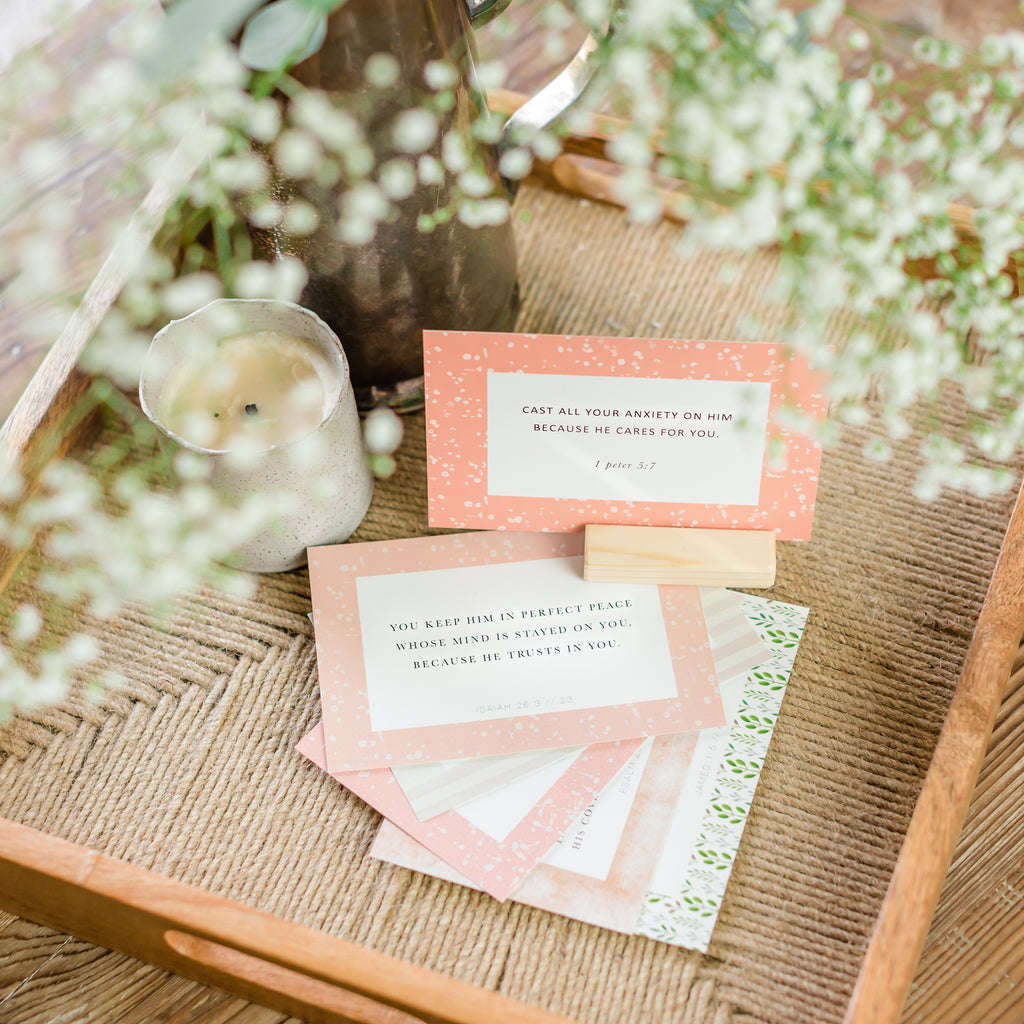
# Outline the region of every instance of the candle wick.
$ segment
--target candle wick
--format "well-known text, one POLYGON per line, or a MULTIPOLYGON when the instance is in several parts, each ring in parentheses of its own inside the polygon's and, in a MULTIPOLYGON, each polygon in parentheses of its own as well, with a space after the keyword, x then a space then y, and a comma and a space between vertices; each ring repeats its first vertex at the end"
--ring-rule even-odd
POLYGON ((245 406, 245 411, 247 415, 254 415, 258 414, 258 409, 256 403, 250 403, 245 406))

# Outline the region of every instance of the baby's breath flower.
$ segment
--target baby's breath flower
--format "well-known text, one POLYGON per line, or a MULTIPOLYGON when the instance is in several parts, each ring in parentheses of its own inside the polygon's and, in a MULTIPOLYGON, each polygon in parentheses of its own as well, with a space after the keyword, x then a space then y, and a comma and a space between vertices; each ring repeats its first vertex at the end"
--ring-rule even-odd
POLYGON ((0 456, 0 502, 12 503, 20 498, 24 489, 24 480, 18 465, 14 463, 9 455, 5 453, 0 456))
POLYGON ((498 225, 507 221, 509 209, 507 202, 502 198, 495 198, 486 199, 466 198, 459 203, 458 210, 458 219, 469 227, 477 228, 498 225))
POLYGON ((213 45, 204 49, 190 70, 190 74, 195 84, 200 87, 205 94, 218 95, 237 95, 244 92, 245 84, 248 78, 248 72, 239 58, 237 51, 225 45, 213 45))
POLYGON ((20 646, 26 645, 36 639, 42 629, 43 623, 42 615, 37 607, 31 604, 22 604, 17 608, 10 624, 9 631, 11 642, 20 646))
POLYGON ((941 50, 941 44, 935 38, 928 36, 922 36, 915 40, 913 47, 914 56, 920 61, 924 63, 938 63, 940 58, 941 50))
POLYGON ((809 9, 808 27, 812 35, 824 35, 830 32, 835 22, 843 12, 845 5, 844 0, 819 0, 819 2, 809 9))
POLYGON ((271 265, 273 269, 273 278, 267 297, 274 299, 281 299, 287 302, 298 302, 304 288, 309 279, 309 273, 305 264, 296 256, 283 255, 275 259, 271 265))
POLYGON ((513 147, 502 153, 499 163, 499 171, 505 177, 512 180, 517 180, 525 177, 530 171, 532 164, 532 155, 529 150, 523 147, 513 147))
POLYGON ((404 152, 413 154, 420 153, 429 148, 435 141, 438 131, 437 118, 430 111, 416 107, 401 112, 395 119, 393 127, 393 135, 396 146, 404 152))
POLYGON ((247 105, 244 120, 240 126, 254 141, 261 143, 270 143, 275 139, 280 129, 281 121, 280 107, 269 98, 261 101, 257 101, 247 105))
POLYGON ((847 44, 852 50, 857 51, 865 50, 869 48, 871 44, 870 36, 863 29, 858 27, 849 32, 847 36, 847 44))
POLYGON ((444 179, 444 166, 434 156, 424 155, 419 158, 416 165, 419 182, 425 185, 433 185, 440 184, 444 179))
POLYGON ((262 261, 252 261, 238 267, 235 273, 235 292, 239 298, 260 298, 266 296, 271 289, 271 284, 273 277, 273 270, 269 263, 262 261))
POLYGON ((185 316, 223 295, 223 284, 211 273, 200 272, 179 278, 167 284, 162 290, 162 297, 165 308, 171 317, 185 316))
POLYGON ((269 173, 266 163, 254 153, 227 155, 214 162, 211 170, 214 179, 226 190, 240 194, 251 193, 265 186, 269 173))
POLYGON ((1010 53, 1010 48, 1007 38, 996 35, 988 35, 982 41, 978 50, 978 55, 981 61, 989 65, 997 65, 1006 61, 1010 53))
POLYGON ((341 155, 346 172, 351 178, 356 180, 367 177, 374 169, 376 160, 373 150, 368 144, 359 144, 347 147, 341 155))
POLYGON ((68 663, 74 666, 78 666, 88 664, 97 658, 100 652, 99 642, 92 636, 84 633, 75 633, 69 637, 64 647, 63 654, 68 663))
POLYGON ((256 228, 270 228, 281 224, 284 216, 284 210, 278 202, 263 197, 255 203, 248 211, 247 218, 250 224, 256 228))
POLYGON ((459 175, 458 182, 459 187, 466 195, 479 198, 485 196, 494 191, 494 183, 488 174, 481 168, 471 167, 459 175))
POLYGON ((392 159, 382 165, 379 172, 379 183, 382 191, 389 198, 396 201, 407 198, 415 189, 417 181, 416 171, 410 161, 399 159, 392 159))
POLYGON ((363 425, 364 440, 367 451, 373 454, 392 454, 398 447, 401 442, 404 430, 401 418, 390 408, 381 406, 371 411, 367 416, 363 425))
POLYGON ((290 235, 299 236, 311 234, 316 230, 320 222, 320 217, 318 211, 312 204, 300 199, 291 199, 285 207, 281 224, 283 230, 290 235))
POLYGON ((879 101, 879 112, 886 120, 894 122, 899 121, 903 118, 906 112, 906 106, 898 97, 886 96, 879 101))
MULTIPOLYGON (((576 0, 575 4, 577 16, 587 25, 594 28, 598 28, 606 24, 612 13, 613 0, 576 0)), ((687 15, 692 18, 692 14, 686 5, 672 5, 678 19, 687 15)))
POLYGON ((958 112, 958 108, 952 95, 945 91, 936 91, 927 98, 926 105, 931 122, 939 128, 949 127, 956 119, 958 112))
POLYGON ((488 145, 496 145, 501 138, 504 127, 504 119, 496 113, 479 117, 472 126, 471 131, 474 139, 488 145))
POLYGON ((287 129, 278 136, 274 146, 275 163, 286 176, 298 179, 312 177, 322 157, 323 150, 318 139, 312 132, 296 129, 287 129))
POLYGON ((367 60, 364 67, 364 75, 367 83, 377 88, 384 89, 390 88, 398 82, 401 70, 398 60, 390 53, 377 53, 370 56, 367 60))
POLYGON ((342 211, 344 216, 355 216, 374 221, 378 221, 388 214, 390 205, 385 195, 379 187, 370 182, 363 182, 346 192, 342 200, 342 211))
POLYGON ((424 68, 424 78, 427 85, 430 89, 437 91, 455 86, 459 79, 459 74, 454 65, 447 61, 433 60, 427 63, 424 68))
POLYGON ((889 85, 893 81, 894 73, 891 65, 883 62, 876 62, 871 67, 869 71, 870 82, 877 88, 883 88, 889 85))
POLYGON ((570 41, 562 35, 555 32, 549 32, 544 35, 541 46, 544 58, 552 63, 564 61, 571 51, 570 41))
POLYGON ((485 91, 493 90, 504 87, 508 71, 504 63, 500 61, 488 61, 477 65, 475 69, 476 78, 478 87, 485 91))
POLYGON ((290 112, 296 125, 303 127, 315 135, 327 149, 336 152, 342 152, 363 141, 363 131, 357 119, 349 112, 332 103, 326 95, 320 92, 304 91, 297 96, 293 103, 290 112))
POLYGON ((390 205, 386 197, 379 187, 370 182, 362 182, 346 192, 341 199, 341 217, 337 226, 338 233, 342 240, 351 245, 362 245, 374 238, 378 222, 386 216, 390 209, 390 205))
POLYGON ((442 163, 447 170, 453 173, 457 173, 467 170, 471 164, 472 160, 467 143, 463 135, 456 130, 452 130, 444 134, 442 142, 442 163))
POLYGON ((529 140, 529 144, 535 155, 542 160, 554 160, 561 151, 561 142, 553 132, 548 130, 543 130, 534 133, 529 140))

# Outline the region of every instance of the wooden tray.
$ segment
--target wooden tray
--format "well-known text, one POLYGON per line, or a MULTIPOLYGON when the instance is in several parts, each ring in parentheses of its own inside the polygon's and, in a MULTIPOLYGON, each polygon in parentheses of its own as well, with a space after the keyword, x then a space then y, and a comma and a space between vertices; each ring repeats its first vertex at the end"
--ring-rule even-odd
MULTIPOLYGON (((350 1020, 378 1024, 452 1021, 461 1024, 554 1022, 565 1018, 523 1004, 164 877, 9 820, 0 820, 0 906, 12 912, 313 1022, 350 1020)), ((887 1024, 899 1020, 985 751, 1024 620, 1024 508, 1019 498, 1009 521, 999 557, 923 785, 871 935, 845 1015, 848 1024, 887 1024)), ((105 262, 80 309, 56 343, 0 433, 3 449, 40 465, 49 455, 53 437, 62 451, 86 443, 91 425, 72 414, 85 382, 74 367, 93 327, 117 295, 124 273, 116 252, 105 262)), ((133 230, 149 231, 170 197, 154 193, 144 203, 133 230)), ((0 576, 6 585, 17 565, 19 553, 4 552, 0 576)))
MULTIPOLYGON (((180 883, 4 819, 0 824, 0 906, 12 912, 311 1021, 353 1020, 405 1024, 414 1020, 466 1022, 545 1022, 561 1018, 180 883)), ((1024 610, 1024 510, 1018 499, 957 686, 871 938, 846 1015, 849 1024, 886 1024, 899 1018, 963 820, 1017 646, 1024 610)), ((95 319, 117 291, 117 260, 108 261, 78 316, 57 343, 0 435, 7 450, 43 458, 46 440, 57 435, 66 447, 80 443, 88 435, 85 421, 68 432, 63 427, 68 409, 82 387, 73 365, 95 319)), ((7 557, 5 580, 17 560, 7 557)), ((160 197, 150 197, 151 211, 159 208, 160 197)))

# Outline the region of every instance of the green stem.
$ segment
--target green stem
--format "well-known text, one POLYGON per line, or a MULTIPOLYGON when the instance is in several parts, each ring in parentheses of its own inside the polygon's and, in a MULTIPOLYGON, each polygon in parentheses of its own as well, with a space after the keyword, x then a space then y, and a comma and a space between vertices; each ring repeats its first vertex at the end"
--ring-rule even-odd
POLYGON ((234 265, 231 238, 228 226, 229 213, 228 218, 221 216, 214 216, 212 223, 214 238, 214 250, 219 273, 225 289, 226 293, 232 293, 234 284, 234 265))

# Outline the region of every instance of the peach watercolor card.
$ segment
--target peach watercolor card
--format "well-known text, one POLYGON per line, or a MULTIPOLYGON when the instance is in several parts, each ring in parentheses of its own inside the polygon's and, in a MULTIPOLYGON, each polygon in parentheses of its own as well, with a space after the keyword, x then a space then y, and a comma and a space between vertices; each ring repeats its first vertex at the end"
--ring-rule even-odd
POLYGON ((790 425, 822 421, 827 413, 824 379, 781 344, 445 331, 424 331, 429 519, 431 526, 573 532, 593 523, 774 530, 780 540, 810 538, 820 460, 820 443, 790 425))
POLYGON ((583 536, 489 531, 483 532, 310 548, 308 554, 327 766, 334 773, 642 738, 721 725, 725 719, 698 588, 585 582, 582 577, 583 536))
MULTIPOLYGON (((602 789, 612 780, 641 744, 640 740, 594 744, 574 756, 568 769, 560 774, 507 833, 495 835, 451 809, 427 822, 419 821, 390 769, 359 772, 330 773, 336 780, 395 824, 398 828, 458 870, 471 883, 500 901, 507 898, 602 789)), ((300 741, 296 749, 319 767, 327 768, 322 722, 300 741)))

